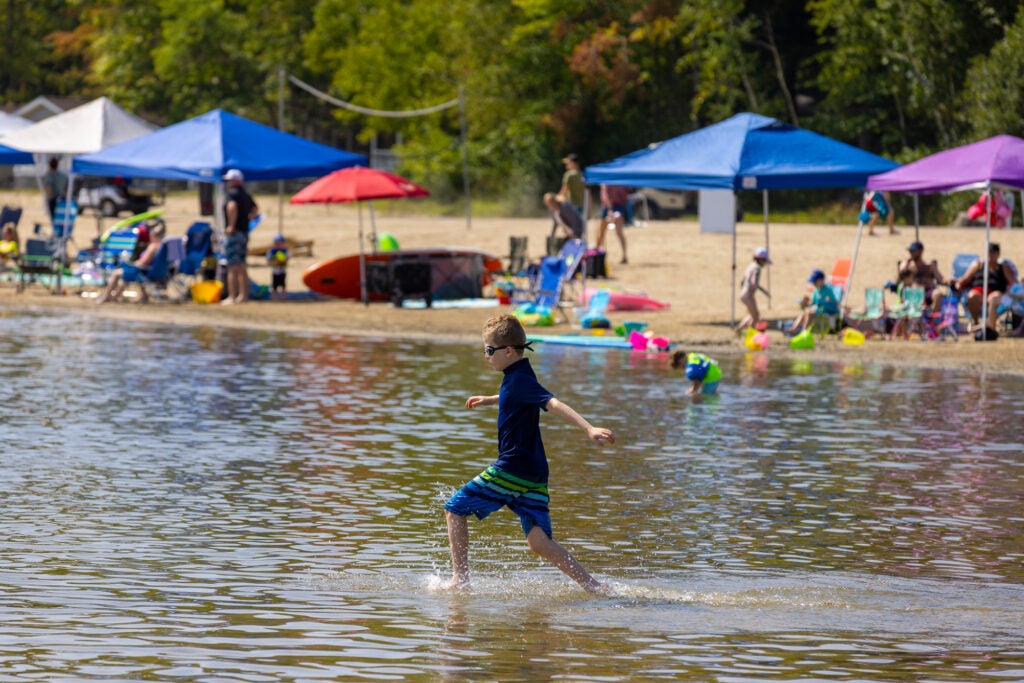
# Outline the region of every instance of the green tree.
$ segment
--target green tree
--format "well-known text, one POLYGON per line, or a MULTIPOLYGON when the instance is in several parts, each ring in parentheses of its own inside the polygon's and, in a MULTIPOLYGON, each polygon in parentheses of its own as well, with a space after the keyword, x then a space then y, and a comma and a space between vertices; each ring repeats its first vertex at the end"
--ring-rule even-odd
POLYGON ((89 62, 84 52, 81 13, 76 3, 65 0, 6 0, 0 3, 0 33, 3 37, 4 55, 0 62, 0 99, 13 102, 24 101, 38 95, 89 95, 85 82, 89 62))
POLYGON ((1024 11, 1018 11, 1015 22, 1008 26, 1004 36, 987 55, 978 55, 972 62, 966 76, 963 94, 962 125, 967 132, 965 141, 982 139, 999 134, 1009 134, 1024 137, 1024 32, 1024 11))
POLYGON ((957 111, 965 66, 972 57, 985 52, 999 37, 1007 3, 991 0, 810 0, 807 6, 823 47, 819 56, 822 65, 819 85, 825 96, 814 120, 826 131, 848 140, 867 137, 882 141, 877 146, 891 153, 914 146, 945 147, 956 143, 963 127, 957 111))

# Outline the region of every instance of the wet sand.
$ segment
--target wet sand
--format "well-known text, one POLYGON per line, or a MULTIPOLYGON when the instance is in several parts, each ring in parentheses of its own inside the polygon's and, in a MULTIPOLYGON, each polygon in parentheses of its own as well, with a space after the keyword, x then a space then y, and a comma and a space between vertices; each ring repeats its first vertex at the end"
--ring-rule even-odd
MULTIPOLYGON (((650 330, 684 348, 719 354, 747 352, 729 326, 733 312, 731 282, 738 279, 755 248, 766 243, 764 223, 743 222, 737 228, 737 270, 732 272, 732 238, 725 234, 702 234, 695 220, 670 220, 626 229, 630 263, 621 266, 619 243, 612 235, 608 247, 609 278, 596 284, 641 292, 672 305, 668 310, 653 312, 613 312, 609 316, 614 324, 626 320, 646 320, 650 330)), ((347 301, 256 301, 237 306, 156 303, 145 305, 131 303, 99 305, 72 289, 57 297, 36 284, 19 295, 9 283, 0 287, 0 311, 76 307, 96 316, 175 324, 229 326, 328 333, 457 339, 475 342, 484 319, 508 308, 414 310, 347 301)), ((792 351, 776 324, 796 316, 799 298, 807 291, 807 276, 814 267, 829 273, 836 259, 852 257, 856 235, 856 224, 842 226, 771 224, 769 248, 774 262, 762 277, 762 284, 772 292, 771 304, 762 294, 758 299, 764 317, 771 321, 769 356, 805 358, 848 364, 874 362, 1024 376, 1024 340, 1004 338, 984 344, 963 336, 959 342, 927 342, 870 338, 862 347, 847 346, 833 336, 809 351, 792 351)), ((510 236, 527 236, 529 258, 540 259, 551 224, 547 218, 474 218, 468 229, 464 215, 453 218, 417 215, 415 201, 375 202, 376 230, 393 233, 403 248, 460 246, 484 249, 507 259, 510 236)), ((301 274, 310 265, 324 259, 357 252, 358 210, 354 206, 329 205, 284 206, 280 213, 276 195, 256 197, 266 215, 263 225, 251 236, 250 245, 269 244, 280 224, 287 237, 313 241, 313 256, 295 256, 289 264, 289 290, 304 291, 301 274)), ((878 236, 862 238, 848 304, 855 310, 863 306, 864 288, 895 279, 897 261, 905 257, 907 245, 914 240, 914 226, 898 226, 899 235, 889 236, 883 227, 878 236)), ((960 252, 979 254, 984 250, 984 229, 922 226, 920 232, 927 260, 936 259, 944 276, 949 277, 953 257, 960 252)), ((169 235, 181 235, 198 216, 195 195, 170 196, 164 208, 169 235)), ((42 222, 43 206, 37 193, 0 192, 0 204, 21 205, 25 212, 18 229, 23 243, 35 222, 42 222)), ((993 230, 992 239, 1002 244, 1002 254, 1024 266, 1024 230, 993 230)), ((80 217, 75 229, 76 246, 83 247, 98 234, 96 219, 90 213, 80 217)), ((270 284, 270 269, 257 258, 251 259, 250 275, 257 283, 270 284)), ((537 332, 566 333, 573 328, 564 323, 537 332)), ((370 218, 367 206, 362 207, 363 227, 369 232, 370 218)), ((742 318, 744 307, 736 300, 735 315, 742 318)), ((596 236, 597 222, 590 221, 589 231, 596 236)))

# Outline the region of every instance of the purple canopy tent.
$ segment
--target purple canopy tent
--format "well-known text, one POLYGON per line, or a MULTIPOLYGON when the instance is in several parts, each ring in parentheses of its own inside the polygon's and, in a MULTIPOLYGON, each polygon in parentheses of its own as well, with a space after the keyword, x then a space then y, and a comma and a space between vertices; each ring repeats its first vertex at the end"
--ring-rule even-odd
MULTIPOLYGON (((988 295, 988 252, 990 237, 991 192, 993 188, 1024 190, 1024 140, 1010 135, 999 135, 982 141, 939 152, 893 170, 869 177, 867 183, 867 189, 912 193, 919 194, 983 189, 987 192, 989 205, 986 212, 983 297, 982 320, 987 321, 988 295)), ((859 230, 850 277, 852 279, 860 235, 859 230)), ((1022 196, 1022 212, 1024 212, 1024 196, 1022 196)), ((917 215, 915 202, 915 224, 917 215)))

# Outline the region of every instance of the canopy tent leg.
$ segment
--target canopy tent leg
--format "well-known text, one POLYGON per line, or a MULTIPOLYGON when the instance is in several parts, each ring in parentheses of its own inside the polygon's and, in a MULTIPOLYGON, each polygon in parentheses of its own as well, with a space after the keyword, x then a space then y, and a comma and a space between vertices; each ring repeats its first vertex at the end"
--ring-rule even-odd
POLYGON ((990 233, 992 202, 992 184, 990 179, 986 185, 986 214, 985 237, 985 248, 982 255, 983 263, 983 295, 980 321, 982 326, 982 334, 987 336, 988 316, 988 298, 989 264, 990 233))
POLYGON ((731 279, 731 326, 734 330, 737 322, 736 317, 736 308, 735 304, 736 298, 736 285, 737 263, 737 226, 734 221, 732 232, 732 256, 731 279))
POLYGON ((840 314, 846 309, 855 271, 864 224, 864 221, 858 221, 858 229, 849 272, 846 283, 843 289, 843 295, 840 304, 840 314))
POLYGON ((74 174, 69 172, 65 201, 65 209, 63 215, 63 222, 61 228, 62 233, 59 241, 60 247, 59 252, 59 265, 57 273, 55 294, 60 294, 63 290, 63 275, 67 260, 66 257, 66 249, 68 234, 70 230, 68 222, 71 203, 73 196, 72 190, 74 182, 74 174))
POLYGON ((915 237, 915 241, 920 241, 919 232, 919 195, 915 193, 913 196, 914 206, 914 217, 915 237))
POLYGON ((372 199, 368 201, 371 224, 371 245, 372 253, 376 254, 377 250, 377 237, 375 221, 375 216, 373 200, 372 199))
MULTIPOLYGON (((848 298, 853 280, 864 224, 864 220, 858 220, 858 228, 850 269, 846 283, 843 289, 843 296, 840 305, 840 312, 844 311, 847 305, 848 298)), ((862 200, 860 214, 864 214, 867 204, 866 194, 862 200)), ((917 195, 914 197, 916 202, 917 195)))
POLYGON ((360 288, 361 294, 361 298, 365 306, 369 304, 367 288, 365 251, 364 246, 364 236, 362 219, 361 202, 357 202, 358 228, 359 255, 360 288))
MULTIPOLYGON (((769 200, 768 191, 766 188, 763 192, 763 212, 765 231, 764 245, 770 256, 769 233, 769 200)), ((771 292, 771 271, 769 268, 766 273, 767 288, 767 309, 771 310, 772 299, 771 292)))
MULTIPOLYGON (((583 208, 583 225, 584 227, 582 237, 585 247, 585 253, 589 248, 589 216, 591 204, 591 191, 589 186, 585 184, 585 188, 583 208)), ((577 304, 573 304, 583 306, 587 305, 586 293, 587 279, 587 270, 585 262, 579 270, 581 281, 581 294, 582 300, 577 304)))

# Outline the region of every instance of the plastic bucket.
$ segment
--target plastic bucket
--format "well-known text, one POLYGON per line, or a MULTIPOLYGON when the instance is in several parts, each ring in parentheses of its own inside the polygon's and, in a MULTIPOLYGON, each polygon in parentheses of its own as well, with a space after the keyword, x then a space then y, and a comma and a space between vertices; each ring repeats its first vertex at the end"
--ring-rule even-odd
POLYGON ((865 339, 865 335, 858 330, 847 327, 843 333, 843 343, 847 345, 856 346, 864 345, 865 339))
POLYGON ((212 304, 220 301, 223 288, 223 284, 218 280, 207 280, 194 283, 191 289, 193 301, 198 304, 212 304))
POLYGON ((810 330, 805 330, 793 337, 790 341, 790 345, 792 349, 813 349, 815 344, 814 337, 810 330))

